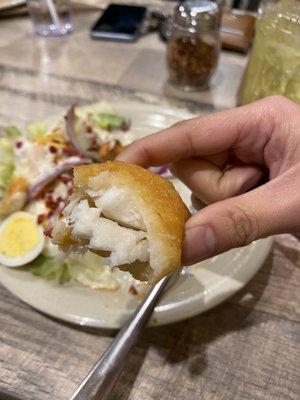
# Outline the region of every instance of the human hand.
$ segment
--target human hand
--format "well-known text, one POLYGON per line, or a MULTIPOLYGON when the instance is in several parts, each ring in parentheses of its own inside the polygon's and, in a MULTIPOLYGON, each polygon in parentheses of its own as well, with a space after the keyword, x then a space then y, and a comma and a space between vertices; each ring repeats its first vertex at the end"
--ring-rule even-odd
POLYGON ((282 97, 275 96, 267 98, 245 106, 218 113, 179 122, 167 129, 134 142, 118 156, 119 160, 147 167, 169 164, 173 174, 186 184, 197 198, 209 205, 195 214, 187 221, 183 253, 183 264, 190 264, 239 246, 244 246, 256 239, 279 233, 300 233, 300 106, 282 97), (261 180, 264 175, 267 182, 255 187, 261 180))

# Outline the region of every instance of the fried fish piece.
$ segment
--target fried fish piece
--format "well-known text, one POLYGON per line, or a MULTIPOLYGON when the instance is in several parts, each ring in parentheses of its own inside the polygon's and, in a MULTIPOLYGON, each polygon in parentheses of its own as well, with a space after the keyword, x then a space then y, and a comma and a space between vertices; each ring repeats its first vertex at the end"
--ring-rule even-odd
POLYGON ((189 218, 190 213, 177 192, 169 181, 141 167, 120 162, 108 162, 100 164, 83 165, 74 168, 74 177, 75 191, 63 212, 63 218, 56 222, 52 231, 52 241, 60 246, 63 250, 82 251, 90 250, 105 257, 108 264, 130 272, 137 279, 155 282, 181 266, 181 256, 185 222, 189 218))

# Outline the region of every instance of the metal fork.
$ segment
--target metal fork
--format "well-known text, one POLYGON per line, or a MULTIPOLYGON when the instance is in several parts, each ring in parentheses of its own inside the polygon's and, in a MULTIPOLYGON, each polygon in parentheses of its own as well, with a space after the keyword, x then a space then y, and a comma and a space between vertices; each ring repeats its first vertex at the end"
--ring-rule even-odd
POLYGON ((170 279, 172 275, 169 275, 157 283, 152 289, 146 298, 141 304, 119 332, 113 341, 100 358, 80 385, 73 394, 69 400, 106 400, 111 393, 123 369, 126 358, 133 347, 136 343, 143 329, 147 323, 163 291, 170 279))

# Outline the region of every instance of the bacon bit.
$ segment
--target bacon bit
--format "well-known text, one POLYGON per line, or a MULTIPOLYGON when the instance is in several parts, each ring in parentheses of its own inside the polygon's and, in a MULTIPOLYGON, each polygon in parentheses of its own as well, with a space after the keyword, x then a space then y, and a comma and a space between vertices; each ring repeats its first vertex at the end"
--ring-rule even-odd
POLYGON ((46 207, 50 209, 51 210, 52 210, 56 209, 58 205, 58 201, 53 199, 54 198, 50 195, 51 196, 46 196, 45 203, 46 207))
POLYGON ((49 219, 55 214, 56 208, 51 210, 50 210, 47 215, 47 219, 49 219))
POLYGON ((49 145, 49 151, 52 153, 57 153, 57 148, 56 147, 51 145, 50 147, 49 145))
POLYGON ((72 187, 70 189, 69 187, 67 194, 68 192, 68 195, 74 194, 73 193, 75 189, 76 188, 72 187))
POLYGON ((132 284, 129 288, 129 293, 131 293, 133 295, 137 295, 138 293, 136 289, 132 284))
POLYGON ((48 227, 44 229, 44 235, 51 238, 52 237, 51 234, 52 236, 53 227, 48 227))
POLYGON ((62 175, 61 174, 60 179, 61 181, 66 184, 72 181, 72 178, 70 176, 62 175))
POLYGON ((89 125, 86 125, 85 129, 86 133, 92 133, 93 130, 91 125, 87 124, 89 125))
POLYGON ((99 144, 96 138, 92 138, 92 140, 91 140, 89 148, 86 150, 91 151, 98 151, 99 147, 99 144))
POLYGON ((17 148, 21 148, 23 146, 23 142, 19 140, 15 142, 16 149, 17 148))
POLYGON ((39 214, 37 217, 37 222, 38 224, 42 224, 44 221, 46 217, 46 215, 44 214, 39 214))
POLYGON ((97 146, 91 146, 86 150, 88 151, 92 151, 90 152, 94 151, 98 151, 99 147, 97 146))
POLYGON ((78 155, 78 154, 77 150, 72 147, 68 146, 66 146, 65 148, 64 146, 63 152, 65 155, 70 156, 78 155))

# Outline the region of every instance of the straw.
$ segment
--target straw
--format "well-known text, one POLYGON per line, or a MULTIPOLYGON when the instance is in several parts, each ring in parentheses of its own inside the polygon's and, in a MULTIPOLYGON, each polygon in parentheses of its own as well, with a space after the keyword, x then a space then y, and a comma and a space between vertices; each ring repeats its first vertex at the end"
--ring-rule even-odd
POLYGON ((46 0, 46 3, 50 13, 51 17, 52 20, 55 26, 57 27, 58 31, 61 31, 61 25, 56 8, 54 4, 53 0, 46 0))

